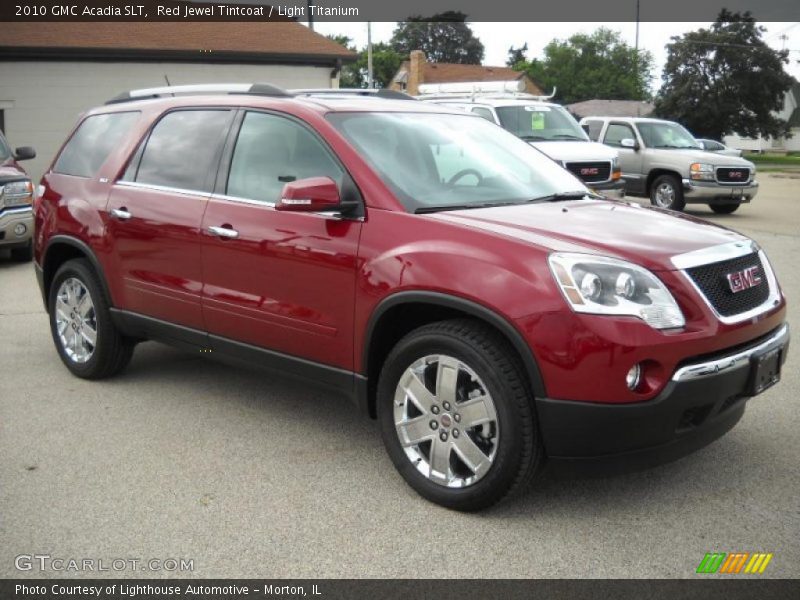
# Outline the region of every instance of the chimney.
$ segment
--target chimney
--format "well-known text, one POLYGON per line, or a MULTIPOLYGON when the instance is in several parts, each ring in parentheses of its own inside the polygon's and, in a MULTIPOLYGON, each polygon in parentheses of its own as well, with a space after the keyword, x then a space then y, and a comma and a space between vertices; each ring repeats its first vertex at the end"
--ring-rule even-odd
POLYGON ((423 51, 419 50, 415 50, 410 53, 409 64, 409 68, 407 88, 407 93, 413 96, 419 94, 419 85, 424 82, 424 66, 426 63, 426 57, 423 51))

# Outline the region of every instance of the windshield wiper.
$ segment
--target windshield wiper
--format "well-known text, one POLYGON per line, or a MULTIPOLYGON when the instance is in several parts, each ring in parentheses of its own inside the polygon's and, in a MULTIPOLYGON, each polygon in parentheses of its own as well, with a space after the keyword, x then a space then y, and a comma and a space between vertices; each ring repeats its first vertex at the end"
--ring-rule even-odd
POLYGON ((514 203, 506 202, 488 202, 484 203, 449 205, 427 206, 420 207, 414 210, 414 214, 423 214, 444 211, 461 210, 493 207, 506 206, 510 206, 514 203))
POLYGON ((667 144, 665 145, 657 145, 653 146, 654 148, 673 149, 700 149, 694 146, 685 146, 671 145, 667 144))
POLYGON ((573 192, 569 192, 555 193, 531 199, 526 202, 530 203, 551 202, 555 202, 584 199, 588 197, 590 198, 599 199, 603 197, 589 192, 575 191, 573 192))
POLYGON ((519 138, 525 141, 546 141, 548 138, 542 136, 532 135, 520 135, 519 138))
POLYGON ((570 134, 556 134, 550 139, 564 139, 573 140, 584 141, 584 138, 570 134))

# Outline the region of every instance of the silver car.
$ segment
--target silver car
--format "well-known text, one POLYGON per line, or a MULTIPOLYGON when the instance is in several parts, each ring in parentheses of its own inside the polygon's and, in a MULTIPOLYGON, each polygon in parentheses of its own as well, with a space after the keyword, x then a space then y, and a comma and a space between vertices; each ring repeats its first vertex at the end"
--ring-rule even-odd
POLYGON ((732 148, 725 145, 718 141, 702 138, 697 138, 696 140, 704 150, 728 156, 742 156, 742 151, 738 149, 732 148))
POLYGON ((617 149, 623 178, 626 183, 626 194, 649 197, 655 206, 681 211, 688 203, 708 204, 715 213, 728 214, 735 212, 741 204, 750 202, 757 194, 758 184, 755 178, 755 164, 740 157, 724 155, 704 150, 691 134, 678 123, 650 118, 608 117, 586 117, 580 122, 589 130, 591 138, 617 149))

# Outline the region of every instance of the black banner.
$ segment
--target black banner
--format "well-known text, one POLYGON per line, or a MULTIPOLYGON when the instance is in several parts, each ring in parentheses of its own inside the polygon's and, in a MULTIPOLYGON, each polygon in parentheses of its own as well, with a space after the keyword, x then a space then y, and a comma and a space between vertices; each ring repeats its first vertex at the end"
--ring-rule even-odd
POLYGON ((278 19, 325 21, 401 21, 413 16, 429 17, 449 11, 461 11, 473 22, 529 21, 534 22, 620 22, 640 20, 646 22, 713 21, 723 7, 731 11, 750 11, 760 21, 800 21, 800 3, 794 0, 669 0, 531 0, 407 0, 398 3, 367 0, 236 0, 229 2, 222 0, 86 0, 75 2, 68 0, 4 0, 0 5, 0 21, 173 21, 178 22, 201 21, 262 21, 278 19))
POLYGON ((68 579, 0 580, 0 597, 4 600, 77 600, 93 598, 99 600, 186 600, 269 599, 348 600, 354 598, 371 598, 383 600, 420 599, 440 600, 491 599, 515 600, 542 599, 596 600, 606 598, 614 600, 668 598, 672 600, 753 599, 768 600, 800 597, 800 581, 746 578, 708 579, 698 575, 697 579, 675 580, 366 580, 256 580, 248 579, 226 580, 186 580, 180 579, 138 580, 102 579, 92 580, 68 579))

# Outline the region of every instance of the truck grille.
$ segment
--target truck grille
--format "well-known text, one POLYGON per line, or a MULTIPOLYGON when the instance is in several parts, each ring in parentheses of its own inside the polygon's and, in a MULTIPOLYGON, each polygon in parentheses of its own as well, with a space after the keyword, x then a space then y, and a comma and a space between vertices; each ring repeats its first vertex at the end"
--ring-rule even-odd
POLYGON ((714 308, 719 315, 727 317, 743 313, 755 308, 766 302, 769 296, 769 283, 758 253, 753 253, 744 256, 720 262, 689 268, 686 272, 714 308), (757 267, 761 282, 754 286, 736 293, 732 292, 727 276, 751 267, 757 267))
POLYGON ((587 183, 594 183, 605 182, 610 178, 611 172, 611 162, 567 162, 564 166, 578 178, 587 183))
POLYGON ((750 178, 750 169, 745 167, 721 167, 716 169, 716 177, 718 182, 723 183, 738 183, 743 184, 748 182, 750 178))

